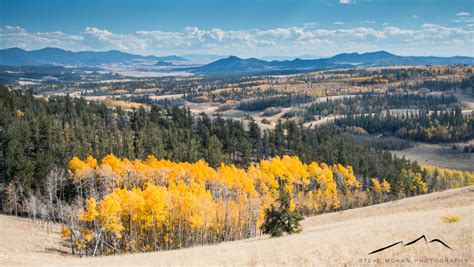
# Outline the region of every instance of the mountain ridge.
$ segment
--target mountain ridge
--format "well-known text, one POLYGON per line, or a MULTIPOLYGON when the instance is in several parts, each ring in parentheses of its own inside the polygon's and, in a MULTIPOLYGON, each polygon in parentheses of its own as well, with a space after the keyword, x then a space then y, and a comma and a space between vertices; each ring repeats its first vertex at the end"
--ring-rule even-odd
POLYGON ((299 72, 313 70, 319 70, 335 68, 344 68, 401 65, 444 65, 467 64, 474 64, 474 58, 464 56, 446 57, 424 56, 400 56, 384 51, 374 51, 376 52, 359 53, 355 52, 351 53, 341 53, 328 58, 312 59, 302 59, 296 58, 292 60, 278 60, 268 61, 252 58, 244 59, 234 56, 230 56, 226 58, 215 61, 205 65, 189 69, 189 71, 198 74, 228 74, 243 73, 247 74, 289 72, 299 72))
POLYGON ((124 63, 139 60, 164 61, 187 61, 186 59, 173 55, 160 57, 151 55, 145 56, 128 53, 116 50, 100 51, 69 51, 54 47, 47 47, 36 50, 26 50, 16 47, 0 50, 0 65, 13 66, 27 66, 46 65, 77 66, 97 66, 103 64, 124 63))

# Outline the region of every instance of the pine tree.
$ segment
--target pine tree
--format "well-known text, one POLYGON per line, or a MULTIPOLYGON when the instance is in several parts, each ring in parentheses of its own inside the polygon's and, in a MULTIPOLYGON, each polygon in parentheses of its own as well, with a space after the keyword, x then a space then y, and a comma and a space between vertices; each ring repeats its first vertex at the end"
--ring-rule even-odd
POLYGON ((281 236, 285 233, 289 234, 301 232, 301 228, 300 221, 304 218, 301 214, 293 209, 291 203, 291 198, 287 191, 282 187, 279 192, 278 207, 273 204, 269 208, 265 210, 265 216, 264 223, 260 226, 260 230, 265 234, 269 234, 273 237, 277 237, 281 236))

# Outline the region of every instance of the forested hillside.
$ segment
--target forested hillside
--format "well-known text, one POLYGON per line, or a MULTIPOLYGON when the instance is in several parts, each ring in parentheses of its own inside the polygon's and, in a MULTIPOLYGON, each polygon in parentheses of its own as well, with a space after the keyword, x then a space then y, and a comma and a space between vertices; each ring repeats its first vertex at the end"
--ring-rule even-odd
POLYGON ((188 110, 179 108, 163 109, 153 106, 149 111, 142 108, 130 112, 115 108, 111 108, 99 103, 65 97, 52 97, 48 100, 36 99, 31 93, 10 92, 4 88, 0 91, 1 111, 1 148, 0 163, 2 167, 1 181, 14 181, 29 189, 35 190, 41 186, 46 176, 53 167, 65 168, 72 157, 77 156, 83 158, 89 155, 100 158, 110 154, 131 159, 144 158, 150 155, 175 161, 195 162, 200 159, 207 161, 212 166, 217 166, 222 162, 233 163, 244 168, 252 162, 279 155, 298 155, 304 163, 316 160, 330 164, 339 163, 353 166, 362 177, 385 177, 390 180, 399 178, 402 169, 420 171, 417 165, 364 145, 353 143, 331 128, 308 129, 292 122, 279 123, 274 130, 261 130, 256 123, 250 122, 247 128, 237 120, 212 119, 205 115, 193 117, 188 110))
POLYGON ((91 101, 66 97, 51 97, 47 100, 34 97, 31 92, 10 91, 3 88, 0 92, 0 160, 2 197, 1 207, 4 212, 62 222, 69 225, 63 232, 64 238, 72 242, 71 249, 80 254, 102 254, 169 249, 243 238, 256 235, 263 209, 275 200, 277 190, 287 190, 293 200, 292 208, 305 215, 350 208, 432 191, 472 184, 472 174, 424 167, 347 138, 335 128, 325 127, 310 129, 293 122, 278 123, 274 130, 262 130, 252 120, 245 126, 241 121, 210 117, 204 114, 193 116, 189 110, 178 108, 165 109, 155 106, 128 111, 91 101), (77 217, 77 211, 86 210, 77 217))

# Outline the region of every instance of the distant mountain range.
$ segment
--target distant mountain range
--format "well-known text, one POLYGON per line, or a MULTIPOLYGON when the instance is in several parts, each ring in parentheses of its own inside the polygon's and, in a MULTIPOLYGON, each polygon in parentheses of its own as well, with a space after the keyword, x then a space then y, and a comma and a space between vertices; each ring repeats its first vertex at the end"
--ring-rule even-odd
MULTIPOLYGON (((273 74, 294 73, 324 69, 403 65, 448 65, 463 64, 474 65, 474 58, 461 56, 453 57, 407 56, 399 56, 383 51, 364 53, 344 53, 327 58, 311 59, 275 60, 265 60, 253 58, 244 59, 234 56, 223 58, 217 55, 208 55, 164 56, 166 57, 136 55, 114 50, 104 52, 88 51, 75 52, 63 50, 58 48, 45 48, 38 50, 27 51, 19 48, 0 49, 0 65, 9 66, 30 66, 53 65, 72 67, 96 67, 103 64, 126 63, 137 61, 156 61, 154 66, 167 67, 177 66, 169 62, 181 62, 187 64, 193 61, 208 62, 212 59, 216 60, 207 64, 195 67, 189 66, 177 69, 184 71, 205 75, 273 74)), ((173 71, 178 70, 174 67, 173 71)))
POLYGON ((48 65, 75 66, 97 66, 102 64, 123 63, 139 60, 166 61, 186 61, 186 59, 174 55, 161 57, 153 56, 146 56, 136 55, 114 50, 104 52, 88 51, 82 51, 78 52, 68 51, 57 48, 45 48, 38 50, 27 51, 19 48, 10 48, 6 49, 0 50, 0 65, 13 66, 25 66, 48 65))
POLYGON ((189 69, 187 70, 194 73, 207 75, 238 74, 285 73, 300 72, 316 70, 339 68, 348 68, 378 66, 413 65, 448 65, 463 64, 474 65, 474 57, 465 57, 461 56, 453 57, 412 56, 400 56, 389 53, 385 51, 377 51, 379 52, 361 53, 347 53, 339 54, 329 58, 313 59, 306 60, 300 59, 277 61, 267 61, 255 58, 243 59, 233 56, 218 60, 205 65, 189 69))

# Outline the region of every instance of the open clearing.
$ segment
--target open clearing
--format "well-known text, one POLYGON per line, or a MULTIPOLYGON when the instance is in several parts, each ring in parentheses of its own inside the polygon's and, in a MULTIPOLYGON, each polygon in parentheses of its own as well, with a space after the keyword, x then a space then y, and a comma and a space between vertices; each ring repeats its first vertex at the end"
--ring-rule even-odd
MULTIPOLYGON (((465 153, 452 150, 452 144, 438 144, 416 143, 413 147, 401 150, 394 150, 390 152, 399 156, 404 156, 408 159, 419 162, 419 164, 430 165, 446 168, 468 171, 474 171, 473 157, 473 153, 465 153)), ((466 144, 474 141, 471 140, 470 142, 466 142, 466 144)))
POLYGON ((0 266, 22 265, 35 266, 142 266, 175 265, 188 266, 192 265, 207 266, 212 265, 253 266, 257 265, 328 266, 358 266, 366 260, 379 260, 378 265, 396 266, 385 261, 405 261, 402 265, 417 266, 432 266, 434 261, 447 259, 454 262, 449 266, 470 266, 474 264, 473 249, 474 186, 470 186, 362 208, 310 217, 303 222, 303 233, 279 238, 270 238, 263 236, 251 239, 206 246, 162 252, 94 258, 76 258, 64 255, 57 229, 48 235, 43 227, 28 220, 0 215, 0 266), (399 241, 406 243, 424 235, 427 240, 440 239, 453 249, 451 250, 436 242, 427 244, 423 239, 410 246, 397 245, 379 253, 368 256, 369 252, 389 245, 399 241), (453 223, 444 223, 440 218, 449 214, 461 215, 461 221, 453 223))

